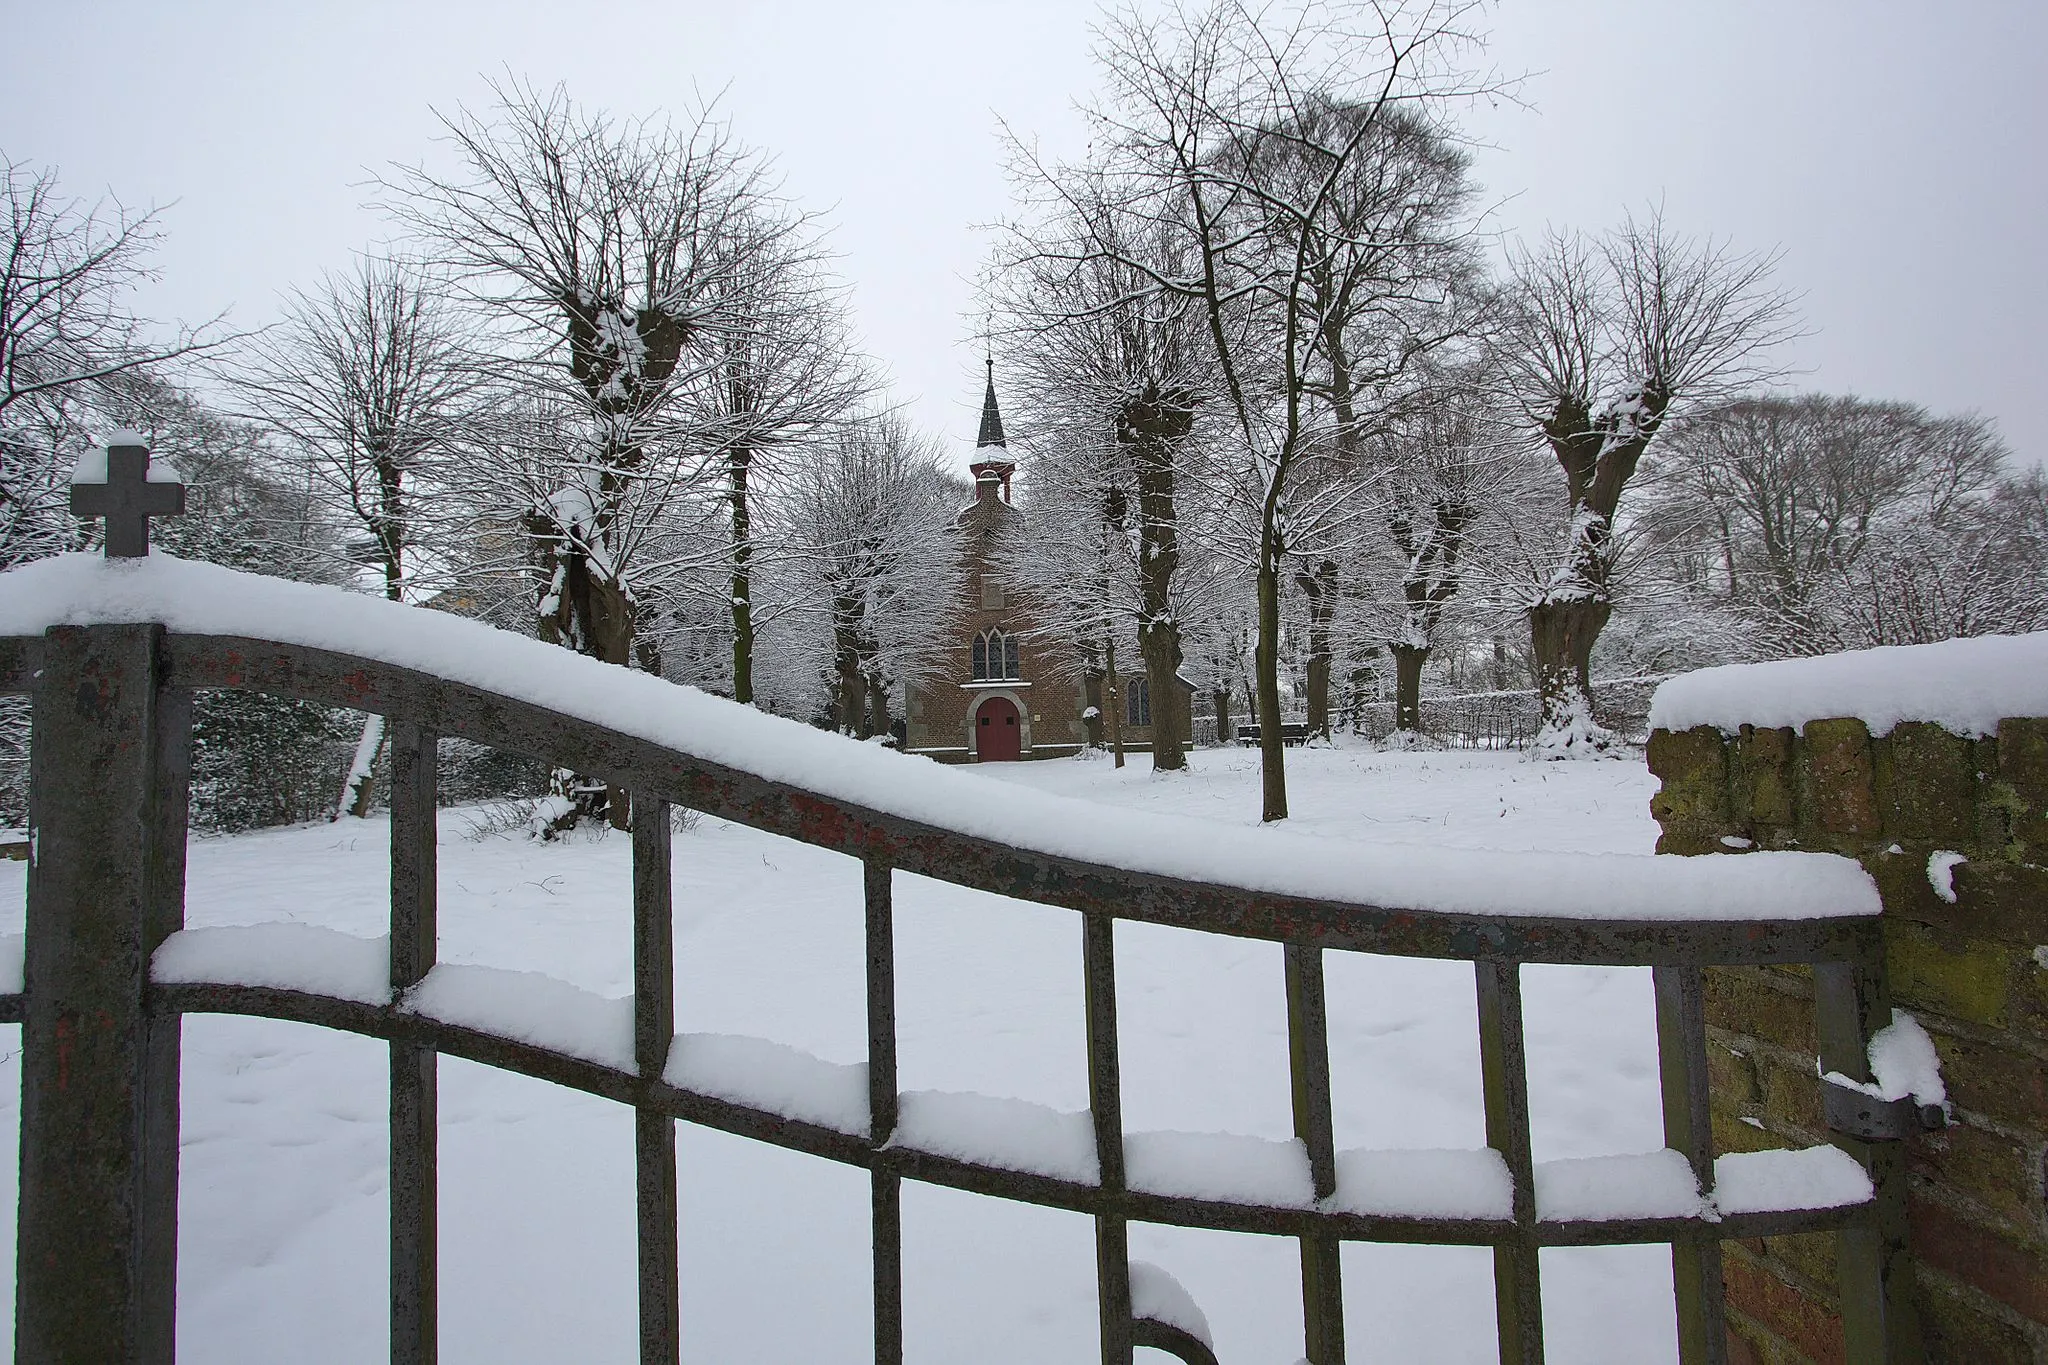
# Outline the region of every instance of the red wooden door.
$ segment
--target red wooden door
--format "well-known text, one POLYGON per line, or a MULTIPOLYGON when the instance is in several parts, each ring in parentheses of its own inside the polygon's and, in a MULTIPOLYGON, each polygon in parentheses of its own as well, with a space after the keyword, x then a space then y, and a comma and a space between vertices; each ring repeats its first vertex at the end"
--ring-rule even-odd
POLYGON ((982 703, 977 713, 976 744, 979 761, 1013 761, 1021 758, 1021 735, 1020 714, 1014 703, 1002 697, 990 697, 982 703))

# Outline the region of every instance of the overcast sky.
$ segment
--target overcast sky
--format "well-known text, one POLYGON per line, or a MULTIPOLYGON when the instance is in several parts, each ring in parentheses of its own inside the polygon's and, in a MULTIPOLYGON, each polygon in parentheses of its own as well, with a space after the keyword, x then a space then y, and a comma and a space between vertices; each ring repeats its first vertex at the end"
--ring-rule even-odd
MULTIPOLYGON (((0 150, 14 160, 57 165, 70 192, 170 205, 152 314, 197 319, 225 310, 240 328, 272 321, 282 292, 391 234, 363 182, 391 161, 437 160, 435 111, 486 103, 485 77, 508 72, 622 114, 649 114, 716 93, 741 137, 776 154, 791 197, 827 213, 861 334, 919 420, 971 446, 980 381, 971 278, 986 243, 973 228, 1005 210, 997 117, 1055 150, 1073 148, 1080 126, 1071 104, 1091 87, 1090 2, 898 3, 886 0, 536 4, 504 0, 259 4, 0 0, 0 150)), ((1492 61, 1528 77, 1522 107, 1474 110, 1467 126, 1488 144, 1477 170, 1504 231, 1604 226, 1659 196, 1676 225, 1782 254, 1781 281, 1801 294, 1810 336, 1792 349, 1801 385, 1991 414, 2024 460, 2048 456, 2048 412, 2034 400, 2044 377, 2044 135, 2048 135, 2048 0, 1506 0, 1492 11, 1492 61)))

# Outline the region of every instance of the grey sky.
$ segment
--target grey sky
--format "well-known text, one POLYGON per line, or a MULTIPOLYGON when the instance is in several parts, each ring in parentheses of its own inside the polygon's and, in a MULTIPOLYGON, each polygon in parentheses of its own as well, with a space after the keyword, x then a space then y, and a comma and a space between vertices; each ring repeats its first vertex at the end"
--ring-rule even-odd
MULTIPOLYGON (((971 227, 1004 211, 996 116, 1055 150, 1072 149, 1081 129, 1070 103, 1090 86, 1089 3, 626 3, 418 0, 411 4, 0 3, 0 146, 11 158, 58 165, 72 193, 168 203, 162 284, 146 302, 156 315, 196 318, 227 309, 238 327, 272 321, 279 294, 390 232, 364 204, 368 174, 392 160, 436 160, 432 108, 484 101, 484 76, 509 72, 623 114, 651 113, 714 92, 744 140, 775 152, 792 196, 828 213, 863 337, 921 421, 971 445, 980 380, 970 280, 985 243, 971 227)), ((1791 351, 1803 384, 1989 413, 2027 461, 2048 455, 2048 414, 2036 403, 2048 285, 2041 220, 2048 207, 2040 147, 2048 128, 2048 4, 2027 0, 1508 0, 1493 12, 1493 62, 1528 74, 1525 108, 1476 109, 1467 125, 1490 145, 1478 167, 1504 230, 1603 226, 1660 195, 1675 224, 1783 254, 1781 281, 1802 294, 1810 336, 1791 351)))

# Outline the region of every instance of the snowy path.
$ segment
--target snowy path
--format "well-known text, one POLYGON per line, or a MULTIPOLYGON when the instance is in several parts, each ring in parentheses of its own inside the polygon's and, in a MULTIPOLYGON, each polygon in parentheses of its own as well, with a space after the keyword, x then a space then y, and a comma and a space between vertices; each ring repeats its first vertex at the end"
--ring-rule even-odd
MULTIPOLYGON (((380 1359, 384 1341, 384 1051, 378 1044, 272 1021, 194 1018, 186 1024, 180 1341, 187 1359, 227 1362, 380 1359)), ((630 1118, 603 1102, 452 1060, 442 1063, 442 1345, 449 1361, 624 1361, 634 1352, 630 1118)), ((867 1190, 863 1174, 684 1126, 681 1138, 685 1339, 701 1361, 855 1362, 867 1357, 867 1190)), ((709 820, 677 840, 678 1027, 766 1036, 839 1062, 862 1059, 860 869, 852 860, 709 820)), ((1073 915, 902 877, 897 893, 902 1087, 1003 1094, 1075 1110, 1085 1106, 1078 921, 1073 915)), ((1289 1126, 1279 948, 1129 924, 1117 936, 1127 1127, 1287 1136, 1289 1126)), ((1654 783, 1638 763, 1534 765, 1495 755, 1291 753, 1294 830, 1349 841, 1644 853, 1655 840, 1646 805, 1654 783)), ((1093 1357, 1092 1240, 1085 1218, 906 1185, 906 1326, 910 1359, 929 1362, 1079 1360, 1093 1357)), ((1470 967, 1333 955, 1329 972, 1338 1146, 1475 1147, 1483 1143, 1470 967)), ((628 844, 619 838, 546 847, 502 837, 470 840, 461 811, 443 813, 441 854, 442 960, 538 970, 614 996, 629 989, 628 844)), ((1647 971, 1539 968, 1527 972, 1532 1097, 1538 1160, 1660 1147, 1647 971)), ((385 831, 371 820, 196 842, 191 858, 189 918, 193 926, 290 919, 368 935, 385 930, 385 831)), ((1359 1361, 1491 1361, 1490 1269, 1483 1249, 1349 1246, 1345 1254, 1349 1332, 1359 1361)), ((1225 1365, 1277 1365, 1299 1355, 1298 1284, 1291 1242, 1134 1226, 1131 1253, 1170 1269, 1207 1312, 1225 1365)), ((1545 1252, 1546 1296, 1553 1359, 1638 1362, 1672 1358, 1668 1256, 1660 1247, 1545 1252)), ((984 775, 1119 805, 1251 823, 1255 754, 1218 750, 1182 778, 1079 761, 1007 766, 984 775)), ((22 864, 0 862, 0 933, 20 928, 22 864)), ((10 1050, 0 1081, 6 1141, 15 1125, 19 1073, 10 1050)))

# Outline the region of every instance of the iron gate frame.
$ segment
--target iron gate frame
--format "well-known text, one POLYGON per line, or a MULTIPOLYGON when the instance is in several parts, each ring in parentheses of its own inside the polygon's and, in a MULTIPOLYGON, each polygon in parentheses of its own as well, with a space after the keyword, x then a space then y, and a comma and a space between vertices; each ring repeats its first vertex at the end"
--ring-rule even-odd
POLYGON ((1666 1144, 1686 1155, 1703 1192, 1714 1187, 1704 1019, 1704 970, 1730 964, 1810 964, 1815 972, 1821 1069, 1868 1081, 1867 1040, 1891 1015, 1876 917, 1699 921, 1492 917, 1283 896, 1023 851, 776 782, 508 696, 368 658, 254 638, 179 633, 145 624, 52 627, 40 637, 0 637, 0 692, 32 696, 31 861, 24 992, 0 997, 0 1020, 24 1024, 16 1357, 27 1362, 171 1361, 175 1346, 179 1021, 185 1013, 240 1014, 312 1024, 387 1041, 391 1067, 391 1360, 417 1365, 436 1359, 436 1057, 457 1056, 614 1100, 635 1110, 641 1360, 674 1363, 680 1351, 674 1120, 693 1122, 871 1172, 875 1361, 902 1360, 901 1182, 908 1178, 1094 1217, 1102 1361, 1126 1365, 1139 1344, 1214 1365, 1207 1348, 1183 1330, 1131 1314, 1126 1228, 1131 1220, 1292 1237, 1301 1245, 1306 1357, 1316 1365, 1345 1360, 1339 1247, 1346 1240, 1492 1246, 1501 1360, 1533 1365, 1544 1357, 1538 1250, 1547 1246, 1670 1243, 1682 1362, 1725 1360, 1721 1240, 1834 1230, 1849 1360, 1896 1365, 1920 1358, 1907 1261, 1902 1144, 1832 1135, 1870 1173, 1876 1198, 1860 1206, 1704 1217, 1541 1220, 1534 1195, 1520 966, 1541 963, 1651 967, 1666 1144), (268 987, 150 982, 150 954, 183 925, 193 692, 223 687, 382 713, 392 722, 390 1004, 268 987), (436 739, 446 734, 525 754, 632 791, 634 1072, 405 1011, 402 1001, 436 963, 436 739), (870 1120, 867 1139, 671 1085, 660 1079, 674 1033, 669 807, 674 804, 852 856, 863 862, 870 1120), (898 870, 1081 914, 1090 1107, 1101 1179, 1092 1185, 898 1147, 892 887, 898 870), (1133 1191, 1125 1182, 1113 948, 1119 919, 1282 944, 1294 1127, 1307 1152, 1317 1206, 1279 1207, 1133 1191), (1322 1205, 1337 1189, 1323 962, 1331 950, 1467 961, 1474 965, 1487 1139, 1513 1175, 1513 1217, 1505 1220, 1346 1213, 1322 1205))

